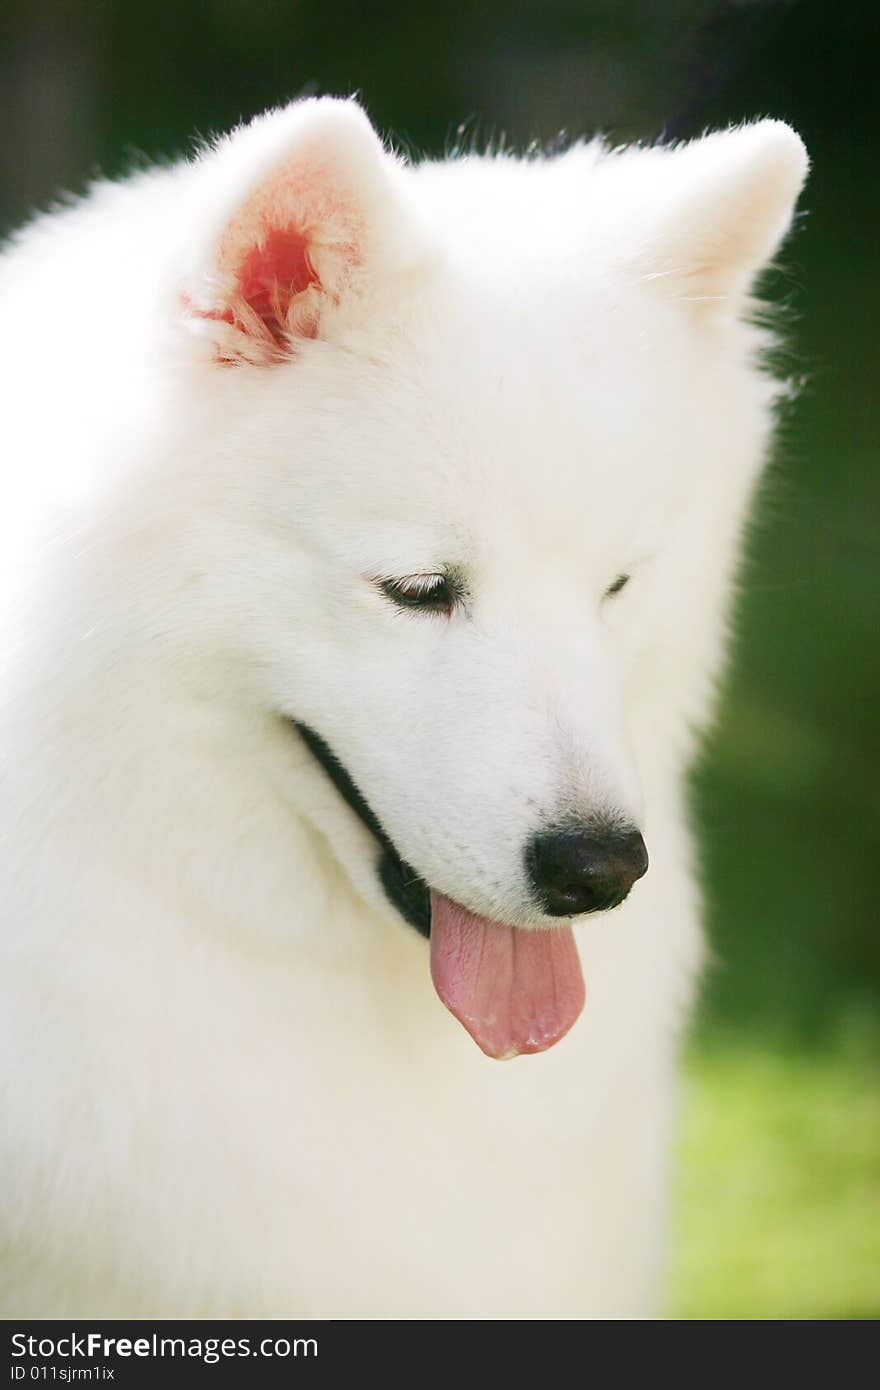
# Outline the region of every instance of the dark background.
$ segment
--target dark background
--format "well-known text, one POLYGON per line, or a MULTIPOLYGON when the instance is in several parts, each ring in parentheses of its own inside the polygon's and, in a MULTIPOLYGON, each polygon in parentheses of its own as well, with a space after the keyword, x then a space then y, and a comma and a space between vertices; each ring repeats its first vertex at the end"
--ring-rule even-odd
MULTIPOLYGON (((696 1028, 696 1048, 736 1046, 810 1059, 858 1052, 861 1067, 878 1061, 880 795, 878 789, 880 662, 880 472, 872 407, 880 372, 876 318, 878 278, 878 12, 871 6, 813 0, 678 0, 543 0, 539 3, 354 4, 349 0, 107 0, 78 5, 56 0, 4 0, 0 17, 0 227, 8 227, 64 187, 81 188, 94 173, 118 174, 145 156, 174 156, 191 140, 302 92, 359 93, 376 123, 414 152, 443 153, 463 124, 466 140, 547 141, 562 128, 574 133, 606 132, 613 141, 698 135, 705 127, 760 115, 784 117, 803 134, 814 163, 803 216, 767 291, 787 306, 791 373, 804 381, 799 400, 786 414, 775 461, 751 537, 734 663, 719 724, 696 778, 695 817, 701 836, 713 960, 696 1028)), ((873 1162, 870 1192, 878 1221, 880 1177, 873 1162)))

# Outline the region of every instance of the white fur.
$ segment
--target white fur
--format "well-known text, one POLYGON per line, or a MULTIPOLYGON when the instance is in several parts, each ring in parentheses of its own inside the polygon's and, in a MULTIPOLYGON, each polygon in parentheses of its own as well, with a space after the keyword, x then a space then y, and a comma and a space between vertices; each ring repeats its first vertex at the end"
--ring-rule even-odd
POLYGON ((384 152, 355 104, 320 100, 269 114, 188 162, 94 189, 86 201, 32 223, 0 260, 3 481, 0 651, 3 1175, 5 1316, 634 1317, 657 1311, 663 1260, 666 1157, 678 1040, 702 954, 682 781, 696 733, 709 718, 739 537, 766 449, 775 385, 756 368, 762 338, 748 322, 748 288, 785 233, 807 162, 797 136, 769 120, 673 149, 574 148, 556 159, 466 158, 409 169, 384 152), (377 846, 280 715, 311 723, 345 762, 402 852, 428 882, 474 909, 517 924, 539 925, 522 866, 525 840, 562 813, 623 812, 642 826, 652 866, 621 909, 577 925, 589 996, 581 1021, 551 1052, 500 1064, 484 1058, 432 991, 426 944, 386 903, 376 875, 377 846), (327 294, 308 291, 320 327, 279 363, 253 349, 260 329, 205 316, 229 298, 236 255, 294 210, 306 207, 327 294), (447 620, 395 610, 370 580, 423 572, 451 562, 469 574, 470 609, 447 620), (633 579, 616 599, 601 596, 621 571, 633 579))

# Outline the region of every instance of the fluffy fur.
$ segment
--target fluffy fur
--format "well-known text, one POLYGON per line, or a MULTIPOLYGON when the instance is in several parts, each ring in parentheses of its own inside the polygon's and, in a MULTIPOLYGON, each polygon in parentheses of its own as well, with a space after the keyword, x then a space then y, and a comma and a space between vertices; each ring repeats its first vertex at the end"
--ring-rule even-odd
POLYGON ((701 941, 682 780, 698 733, 710 716, 741 529, 766 452, 776 386, 760 368, 748 292, 785 234, 807 164, 801 141, 781 122, 765 121, 670 149, 579 145, 554 158, 468 157, 410 168, 385 151, 356 104, 320 99, 268 114, 179 165, 138 175, 29 225, 0 259, 3 478, 0 649, 3 1177, 5 1316, 638 1317, 658 1310, 677 1043, 701 960, 701 941), (425 941, 390 908, 376 875, 377 845, 294 732, 290 719, 307 722, 334 748, 406 860, 429 883, 474 910, 527 928, 547 928, 530 897, 522 853, 530 835, 563 817, 622 814, 643 829, 652 867, 620 909, 577 925, 589 999, 581 1021, 551 1052, 500 1064, 484 1058, 432 992, 425 941), (450 566, 467 575, 468 609, 446 618, 396 610, 374 580, 450 566), (617 597, 602 597, 621 572, 632 580, 617 597))

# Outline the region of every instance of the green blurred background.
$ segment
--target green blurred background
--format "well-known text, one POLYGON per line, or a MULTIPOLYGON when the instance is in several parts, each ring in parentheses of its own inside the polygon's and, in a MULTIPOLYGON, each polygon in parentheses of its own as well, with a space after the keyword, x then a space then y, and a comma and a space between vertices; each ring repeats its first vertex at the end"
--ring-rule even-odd
POLYGON ((713 955, 689 1049, 679 1149, 670 1315, 691 1318, 872 1318, 880 1313, 880 919, 876 903, 880 849, 880 560, 880 469, 872 404, 880 377, 878 218, 878 16, 874 6, 822 0, 494 0, 417 4, 300 0, 5 0, 0 9, 0 227, 7 228, 63 187, 79 188, 97 171, 117 175, 143 156, 174 155, 190 140, 301 92, 360 93, 375 121, 414 151, 441 153, 461 126, 478 141, 503 134, 513 144, 602 129, 615 141, 698 134, 707 125, 767 114, 787 118, 802 132, 815 163, 802 219, 768 291, 788 306, 792 343, 789 370, 805 384, 787 416, 751 539, 733 666, 720 719, 695 780, 695 820, 700 833, 713 955))

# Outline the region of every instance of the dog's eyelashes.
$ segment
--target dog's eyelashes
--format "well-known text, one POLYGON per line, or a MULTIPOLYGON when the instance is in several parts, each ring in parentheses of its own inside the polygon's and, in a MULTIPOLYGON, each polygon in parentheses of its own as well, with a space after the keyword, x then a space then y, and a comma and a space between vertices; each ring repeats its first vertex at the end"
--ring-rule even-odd
MULTIPOLYGON (((374 581, 383 594, 400 608, 449 616, 462 597, 461 588, 453 576, 447 573, 421 573, 399 578, 379 578, 374 581)), ((628 573, 620 573, 604 592, 603 598, 612 598, 619 594, 629 582, 631 577, 628 573)))
POLYGON ((448 616, 452 611, 460 595, 458 589, 449 575, 442 573, 415 574, 397 579, 385 578, 377 581, 382 592, 399 607, 448 616))
POLYGON ((622 572, 605 590, 604 597, 609 598, 613 597, 620 593, 629 582, 630 575, 622 572))

